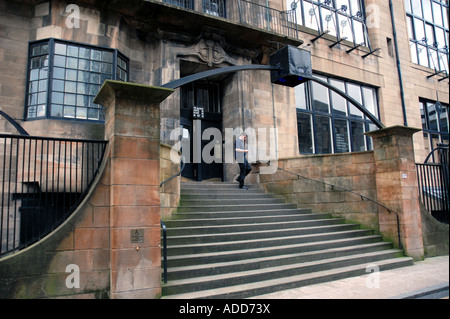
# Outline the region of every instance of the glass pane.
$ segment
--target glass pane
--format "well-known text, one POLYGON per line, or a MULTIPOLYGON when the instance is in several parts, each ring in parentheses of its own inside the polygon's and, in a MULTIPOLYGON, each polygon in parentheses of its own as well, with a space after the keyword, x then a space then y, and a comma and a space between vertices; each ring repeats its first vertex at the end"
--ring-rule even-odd
POLYGON ((425 112, 426 112, 425 107, 424 109, 424 104, 423 102, 419 102, 419 106, 421 115, 422 127, 423 130, 427 130, 428 128, 427 120, 425 112))
POLYGON ((62 105, 54 105, 54 103, 51 107, 51 116, 60 117, 62 117, 63 116, 62 111, 63 108, 62 105))
POLYGON ((363 91, 364 107, 370 112, 377 117, 378 117, 377 98, 376 94, 376 90, 371 88, 365 87, 363 87, 362 90, 363 91))
POLYGON ((439 131, 438 125, 438 121, 435 104, 433 103, 427 102, 426 104, 429 122, 429 129, 433 131, 439 131))
POLYGON ((420 42, 421 40, 422 42, 425 38, 424 24, 422 20, 416 18, 415 20, 414 18, 415 28, 415 39, 420 42))
POLYGON ((305 22, 305 26, 311 28, 315 30, 319 30, 319 11, 317 6, 310 3, 306 1, 303 2, 304 8, 305 22))
POLYGON ((82 58, 86 59, 90 59, 91 54, 91 50, 86 48, 79 48, 79 57, 82 58))
POLYGON ((322 20, 323 32, 329 31, 329 35, 337 36, 336 17, 335 13, 327 9, 322 8, 321 12, 322 14, 322 20))
POLYGON ((340 14, 338 14, 338 18, 340 31, 340 38, 347 38, 345 39, 352 42, 354 41, 353 37, 351 21, 347 16, 340 14))
POLYGON ((88 109, 88 119, 97 120, 99 120, 99 110, 97 109, 90 109, 92 108, 88 109))
POLYGON ((412 19, 411 17, 407 17, 408 34, 410 39, 414 39, 413 28, 412 19))
POLYGON ((350 0, 351 10, 351 15, 353 16, 357 15, 358 12, 361 12, 361 5, 360 0, 350 0))
POLYGON ((87 108, 83 108, 79 107, 78 109, 77 107, 76 114, 76 118, 81 119, 87 119, 87 108))
POLYGON ((438 52, 440 68, 441 71, 445 71, 448 75, 449 71, 449 64, 448 66, 449 60, 449 56, 447 53, 443 52, 438 52))
POLYGON ((352 121, 351 124, 351 132, 352 148, 352 152, 366 151, 365 150, 365 141, 363 133, 364 133, 364 124, 365 123, 352 121))
POLYGON ((37 110, 37 117, 45 117, 46 113, 45 111, 46 109, 46 105, 44 104, 40 105, 38 105, 37 110))
POLYGON ((66 80, 75 81, 77 80, 77 71, 75 70, 67 69, 66 72, 66 76, 65 78, 66 80))
POLYGON ((422 0, 423 7, 423 11, 425 20, 430 21, 432 21, 432 13, 431 0, 422 0))
POLYGON ((442 12, 442 8, 440 4, 433 2, 433 10, 434 22, 436 25, 443 26, 442 12))
MULTIPOLYGON (((312 82, 312 89, 313 107, 315 111, 317 111, 329 113, 329 100, 328 89, 324 86, 318 83, 314 82, 312 82)), ((327 81, 327 79, 323 77, 317 76, 316 77, 324 81, 327 81)))
POLYGON ((300 112, 297 112, 297 122, 298 134, 299 152, 302 154, 314 154, 312 135, 313 137, 312 127, 311 114, 304 113, 300 112))
POLYGON ((295 87, 295 100, 296 108, 303 109, 307 109, 309 110, 310 108, 307 102, 306 91, 306 85, 307 84, 303 83, 302 84, 295 87))
POLYGON ((55 43, 55 54, 64 55, 66 55, 66 45, 59 43, 55 43))
POLYGON ((71 107, 65 106, 64 109, 64 117, 70 118, 74 118, 75 116, 75 107, 71 107))
POLYGON ((54 66, 61 67, 65 67, 66 65, 66 58, 64 56, 56 55, 54 57, 54 66))
MULTIPOLYGON (((338 94, 331 90, 331 104, 333 109, 333 113, 337 115, 347 116, 347 106, 346 99, 345 99, 338 94)), ((337 80, 333 79, 330 79, 330 84, 338 89, 343 92, 345 92, 345 83, 342 81, 337 80)))
POLYGON ((53 92, 52 95, 52 103, 57 104, 63 104, 64 100, 64 94, 62 93, 57 92, 53 92))
POLYGON ((77 58, 69 57, 68 57, 66 61, 66 67, 68 68, 77 69, 78 67, 78 60, 77 58))
POLYGON ((330 124, 330 117, 316 116, 315 121, 315 134, 316 154, 328 154, 332 153, 332 144, 330 124))
POLYGON ((78 57, 78 50, 79 50, 77 46, 68 46, 67 49, 67 55, 70 56, 74 57, 78 57))
POLYGON ((423 16, 422 13, 421 1, 419 0, 412 0, 412 10, 414 15, 421 17, 423 16))
MULTIPOLYGON (((358 102, 362 105, 362 101, 361 90, 360 86, 355 84, 349 83, 347 83, 347 93, 358 102)), ((363 118, 363 114, 356 106, 351 103, 349 103, 350 115, 354 117, 363 118)))
POLYGON ((428 53, 426 47, 422 45, 418 44, 418 51, 419 57, 418 55, 420 65, 428 67, 429 66, 428 61, 428 53))
POLYGON ((77 89, 76 90, 77 86, 77 83, 75 82, 66 81, 65 86, 65 92, 72 93, 76 93, 77 89))
POLYGON ((58 79, 65 79, 65 69, 61 68, 54 68, 53 71, 53 78, 58 79))
POLYGON ((336 119, 334 122, 335 144, 335 151, 336 153, 340 153, 349 152, 348 133, 348 129, 347 120, 341 120, 336 119))
POLYGON ((76 95, 74 94, 64 94, 64 104, 69 105, 75 105, 76 103, 76 95))
POLYGON ((445 35, 445 31, 443 29, 439 28, 435 28, 436 36, 436 41, 438 44, 438 48, 441 49, 445 47, 446 43, 445 35))
POLYGON ((88 84, 84 83, 78 83, 77 86, 77 93, 82 94, 87 94, 88 90, 88 84))
POLYGON ((410 0, 404 0, 405 8, 406 12, 408 13, 412 13, 410 0))
POLYGON ((418 64, 418 63, 417 46, 415 42, 410 42, 410 46, 411 60, 414 63, 418 64))
POLYGON ((426 43, 431 46, 434 46, 435 42, 436 42, 434 34, 434 29, 432 25, 428 24, 426 24, 426 43))
POLYGON ((363 23, 355 20, 353 20, 354 29, 355 39, 355 43, 358 44, 366 45, 366 39, 365 34, 364 27, 363 23))
POLYGON ((350 14, 349 1, 347 0, 336 0, 336 9, 343 11, 341 12, 346 12, 346 13, 350 14))
POLYGON ((438 108, 439 114, 440 132, 443 133, 449 133, 448 120, 448 107, 446 107, 439 103, 439 110, 438 108))
POLYGON ((60 92, 64 91, 64 81, 60 80, 53 80, 52 89, 55 91, 62 91, 60 92))

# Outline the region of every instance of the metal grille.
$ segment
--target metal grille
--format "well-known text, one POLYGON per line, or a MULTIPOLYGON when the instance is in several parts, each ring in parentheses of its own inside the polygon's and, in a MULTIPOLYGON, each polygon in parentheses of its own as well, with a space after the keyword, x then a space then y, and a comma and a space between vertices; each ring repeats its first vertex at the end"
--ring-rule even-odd
POLYGON ((64 139, 9 135, 0 134, 0 141, 0 252, 1 256, 21 249, 30 245, 44 237, 66 220, 82 201, 98 172, 108 141, 64 139))

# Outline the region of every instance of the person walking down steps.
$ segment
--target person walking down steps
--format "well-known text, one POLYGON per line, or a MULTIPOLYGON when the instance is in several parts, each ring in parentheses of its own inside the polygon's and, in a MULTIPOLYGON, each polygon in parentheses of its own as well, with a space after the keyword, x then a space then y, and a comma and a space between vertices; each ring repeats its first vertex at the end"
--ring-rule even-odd
POLYGON ((239 183, 239 188, 242 189, 248 189, 248 187, 244 185, 244 182, 245 178, 251 171, 252 170, 250 164, 248 163, 247 156, 248 151, 245 146, 245 143, 247 139, 247 135, 245 132, 240 135, 236 141, 235 146, 235 156, 240 168, 240 173, 238 177, 236 179, 239 183))

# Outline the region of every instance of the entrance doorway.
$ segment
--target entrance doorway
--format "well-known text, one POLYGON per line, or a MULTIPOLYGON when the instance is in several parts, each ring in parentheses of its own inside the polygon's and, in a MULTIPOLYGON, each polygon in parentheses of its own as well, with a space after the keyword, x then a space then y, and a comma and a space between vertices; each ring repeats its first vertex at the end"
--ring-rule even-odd
POLYGON ((205 130, 209 128, 213 128, 217 129, 222 133, 221 87, 220 82, 204 81, 197 81, 181 87, 180 125, 189 131, 190 141, 190 158, 183 171, 182 176, 196 181, 200 181, 215 178, 223 180, 222 143, 209 147, 210 151, 210 155, 213 160, 211 163, 206 163, 202 155, 204 147, 213 141, 213 136, 205 136, 205 138, 210 138, 210 140, 203 140, 202 137, 205 130), (200 148, 194 146, 194 142, 201 146, 200 148))

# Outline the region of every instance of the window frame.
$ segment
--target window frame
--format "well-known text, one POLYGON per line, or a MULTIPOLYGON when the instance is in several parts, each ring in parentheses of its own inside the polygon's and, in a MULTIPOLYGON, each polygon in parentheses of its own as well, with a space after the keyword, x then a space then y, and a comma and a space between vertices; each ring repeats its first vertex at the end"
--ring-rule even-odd
POLYGON ((333 34, 330 32, 329 34, 335 37, 339 40, 343 39, 341 28, 341 23, 342 19, 346 19, 350 26, 351 39, 347 39, 347 41, 353 42, 354 46, 361 45, 371 48, 367 28, 365 21, 366 14, 365 9, 364 0, 347 0, 348 6, 346 11, 342 10, 342 8, 337 8, 337 0, 327 0, 323 1, 315 0, 301 0, 297 1, 291 0, 287 0, 287 6, 292 8, 292 2, 298 3, 295 9, 297 10, 297 16, 300 16, 299 23, 304 26, 320 32, 324 32, 324 23, 327 19, 322 12, 332 12, 335 25, 334 28, 337 32, 333 34), (317 26, 317 28, 310 26, 306 21, 308 13, 305 7, 310 8, 308 7, 319 9, 317 15, 317 21, 312 24, 317 26), (362 34, 357 36, 356 29, 357 24, 362 27, 362 34), (355 1, 359 1, 358 9, 353 8, 355 1), (363 37, 364 42, 358 44, 357 39, 363 37))
POLYGON ((427 16, 423 0, 405 0, 405 9, 410 47, 411 61, 416 64, 449 74, 449 66, 448 62, 449 56, 449 27, 448 23, 449 7, 448 1, 445 3, 441 1, 433 0, 425 0, 430 2, 431 18, 427 18, 427 16), (436 6, 439 6, 441 25, 436 20, 436 14, 435 10, 436 6), (436 45, 442 34, 445 42, 443 46, 436 45), (412 5, 415 3, 418 4, 420 1, 420 8, 412 5), (433 40, 431 44, 428 38, 430 34, 433 40), (424 29, 418 34, 420 25, 424 29), (426 56, 420 53, 425 50, 426 56), (432 57, 437 58, 437 61, 433 61, 432 57), (423 39, 419 39, 420 35, 423 35, 423 39))
MULTIPOLYGON (((354 136, 355 132, 355 125, 362 126, 365 133, 366 132, 377 129, 374 123, 363 114, 359 117, 351 113, 352 103, 345 98, 346 113, 336 112, 333 106, 333 95, 336 95, 331 89, 326 88, 328 96, 328 112, 326 112, 316 109, 313 102, 313 86, 321 84, 312 81, 308 81, 294 89, 298 90, 303 87, 305 91, 305 101, 306 105, 299 107, 299 103, 305 103, 296 100, 297 124, 297 130, 299 126, 299 114, 310 116, 312 132, 309 136, 313 140, 301 145, 312 143, 312 152, 305 153, 300 151, 300 132, 297 132, 299 140, 298 145, 300 154, 310 155, 342 153, 338 144, 338 138, 336 128, 336 123, 342 123, 346 120, 347 134, 347 152, 357 152, 371 150, 373 146, 371 137, 362 135, 362 139, 355 140, 354 136), (331 153, 320 153, 318 146, 319 132, 316 131, 318 117, 328 117, 331 129, 330 135, 331 143, 331 153), (358 145, 363 145, 363 149, 354 149, 358 145)), ((350 84, 355 88, 359 88, 361 104, 365 105, 370 102, 365 100, 367 97, 364 91, 372 92, 372 98, 374 105, 372 105, 376 113, 374 116, 378 118, 380 113, 379 106, 378 91, 376 87, 340 78, 315 74, 318 78, 323 78, 333 86, 333 81, 340 82, 345 87, 344 91, 348 94, 348 88, 350 84)), ((304 96, 296 92, 294 96, 304 96)), ((355 106, 352 107, 357 110, 355 106)))
POLYGON ((446 108, 447 127, 447 131, 443 131, 442 128, 441 115, 443 112, 439 113, 435 111, 437 116, 436 121, 437 130, 433 129, 432 130, 429 111, 429 105, 436 107, 437 101, 432 100, 423 98, 419 98, 419 109, 421 114, 422 124, 423 137, 428 141, 428 145, 425 145, 426 148, 432 149, 437 146, 433 142, 433 137, 439 136, 439 143, 444 143, 449 141, 449 120, 450 113, 449 104, 441 103, 442 108, 446 108), (446 137, 446 139, 443 138, 446 137))
MULTIPOLYGON (((130 67, 130 60, 118 50, 107 47, 88 44, 53 38, 49 38, 36 41, 29 41, 28 47, 26 85, 24 107, 24 121, 30 121, 46 119, 95 123, 104 123, 104 107, 96 103, 96 107, 92 107, 88 104, 81 105, 75 102, 74 106, 74 117, 66 117, 63 110, 61 116, 52 115, 52 94, 57 93, 66 94, 65 87, 62 91, 54 89, 54 80, 60 80, 64 82, 70 82, 66 78, 62 80, 55 78, 55 57, 60 55, 55 52, 56 44, 63 44, 68 46, 93 50, 94 49, 103 52, 110 52, 112 56, 111 67, 111 75, 110 79, 116 80, 120 80, 118 74, 118 67, 122 70, 126 76, 126 81, 129 81, 130 67), (44 44, 48 44, 48 50, 47 57, 48 62, 47 71, 47 82, 45 91, 47 94, 45 104, 45 114, 40 116, 29 117, 29 108, 33 106, 29 102, 30 90, 32 69, 31 64, 34 57, 32 53, 33 48, 44 44), (78 108, 86 108, 86 118, 77 118, 76 113, 78 108), (89 110, 98 109, 99 113, 97 119, 89 119, 89 110), (125 62, 125 67, 119 65, 119 59, 125 62)), ((68 70, 75 70, 77 73, 77 79, 72 81, 78 88, 78 83, 88 83, 83 81, 79 81, 78 75, 81 70, 78 64, 76 68, 68 68, 67 64, 63 67, 57 67, 63 69, 65 73, 68 70)), ((86 99, 90 99, 94 96, 88 93, 78 93, 78 91, 74 93, 76 97, 82 96, 86 99)), ((98 74, 99 76, 105 73, 89 70, 89 75, 98 74)), ((100 89, 103 82, 97 83, 100 89)), ((91 61, 95 61, 91 58, 86 60, 91 61)), ((66 54, 65 58, 71 57, 66 54)), ((104 61, 99 62, 104 63, 104 61)))

